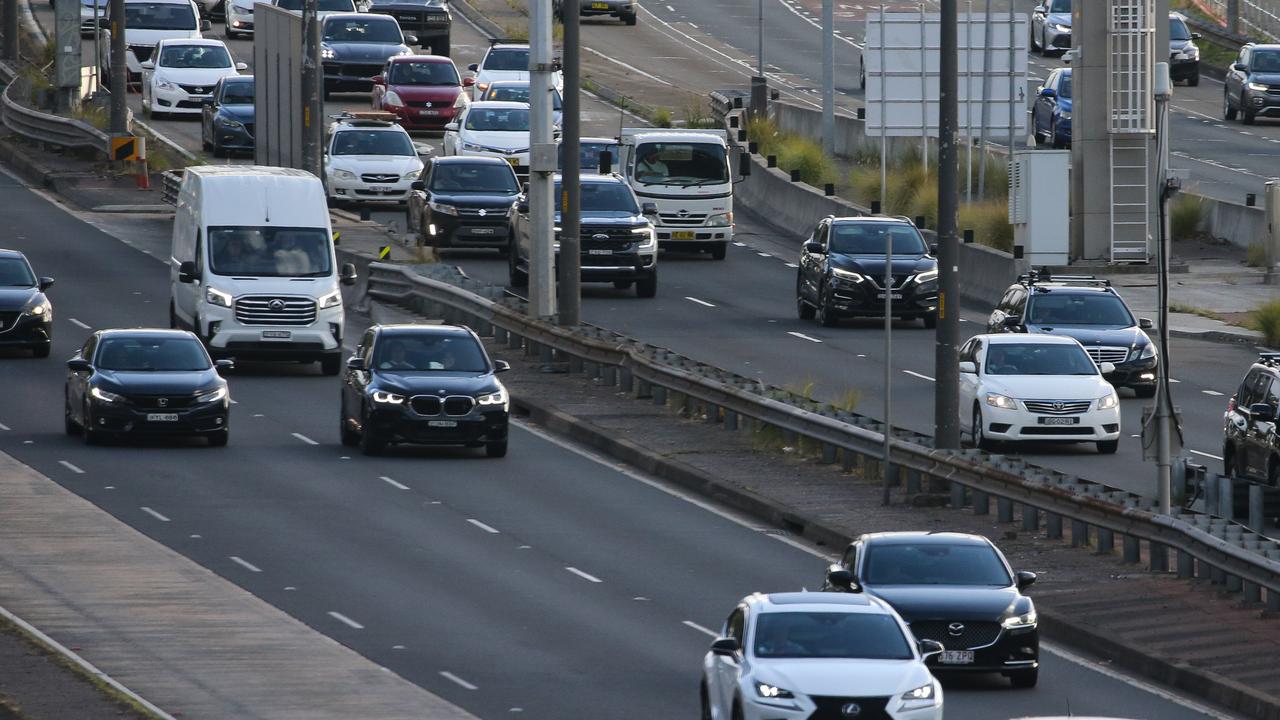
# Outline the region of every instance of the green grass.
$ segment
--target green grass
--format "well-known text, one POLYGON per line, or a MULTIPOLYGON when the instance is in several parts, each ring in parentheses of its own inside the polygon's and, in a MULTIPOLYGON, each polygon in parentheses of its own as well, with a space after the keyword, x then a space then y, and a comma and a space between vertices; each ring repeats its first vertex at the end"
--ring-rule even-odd
POLYGON ((663 128, 668 128, 672 127, 672 113, 669 109, 663 108, 655 109, 650 118, 650 122, 656 127, 663 128))
POLYGON ((1253 243, 1248 246, 1246 256, 1247 266, 1261 268, 1266 266, 1266 249, 1264 244, 1260 243, 1253 243))
POLYGON ((1195 237, 1199 232, 1205 216, 1205 207, 1201 197, 1184 194, 1177 198, 1169 212, 1170 218, 1170 233, 1173 240, 1183 240, 1195 237))
POLYGON ((1013 226, 1008 223, 1008 206, 1006 200, 990 200, 961 206, 959 212, 959 226, 961 230, 974 229, 975 242, 1006 252, 1012 252, 1013 244, 1013 226))
POLYGON ((764 156, 776 154, 775 150, 780 140, 780 133, 772 121, 766 118, 758 117, 748 117, 746 127, 749 141, 756 143, 759 155, 764 156))
POLYGON ((695 95, 691 95, 683 105, 681 110, 686 128, 718 128, 719 124, 711 114, 705 97, 695 95))
POLYGON ((799 172, 800 178, 803 182, 816 186, 835 181, 836 173, 833 162, 824 153, 820 143, 805 137, 790 135, 782 138, 777 149, 779 167, 788 172, 795 170, 799 172))
POLYGON ((1270 347, 1280 347, 1280 300, 1273 300, 1260 306, 1254 311, 1253 322, 1254 328, 1263 334, 1266 345, 1270 347))

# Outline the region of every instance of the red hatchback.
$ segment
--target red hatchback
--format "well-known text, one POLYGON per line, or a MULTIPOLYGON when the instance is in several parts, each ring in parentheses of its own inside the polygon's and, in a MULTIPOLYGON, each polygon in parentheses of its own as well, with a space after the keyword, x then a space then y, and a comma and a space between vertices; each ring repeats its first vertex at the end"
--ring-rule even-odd
POLYGON ((464 85, 452 60, 448 57, 428 55, 395 56, 384 65, 383 74, 373 78, 372 105, 374 109, 394 113, 405 130, 441 130, 454 119, 456 111, 455 104, 462 93, 464 85))

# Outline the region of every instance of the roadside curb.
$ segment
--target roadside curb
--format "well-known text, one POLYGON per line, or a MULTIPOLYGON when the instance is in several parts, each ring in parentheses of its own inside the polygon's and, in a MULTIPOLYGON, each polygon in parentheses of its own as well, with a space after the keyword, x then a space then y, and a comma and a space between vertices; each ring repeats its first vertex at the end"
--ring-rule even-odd
POLYGON ((1173 337, 1205 341, 1220 344, 1230 344, 1262 347, 1265 340, 1261 337, 1254 337, 1238 333, 1222 331, 1203 331, 1181 330, 1174 328, 1169 328, 1169 334, 1173 337))

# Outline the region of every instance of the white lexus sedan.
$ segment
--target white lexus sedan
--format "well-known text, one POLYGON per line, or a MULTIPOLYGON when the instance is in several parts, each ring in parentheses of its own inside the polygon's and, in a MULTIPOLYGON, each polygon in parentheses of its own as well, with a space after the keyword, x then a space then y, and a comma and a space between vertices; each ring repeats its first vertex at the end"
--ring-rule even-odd
POLYGON ((864 593, 793 592, 751 595, 743 599, 726 620, 722 633, 704 658, 701 688, 702 717, 717 720, 802 720, 813 717, 835 718, 878 717, 899 720, 940 720, 943 716, 942 687, 925 665, 925 657, 943 651, 935 640, 915 641, 906 624, 886 602, 864 593))
POLYGON ((442 155, 480 155, 501 157, 516 168, 528 167, 529 158, 530 136, 529 128, 530 112, 527 103, 487 101, 472 103, 462 110, 457 120, 445 126, 442 148, 442 155))
POLYGON ((201 115, 205 99, 211 98, 214 87, 221 78, 237 75, 248 66, 244 63, 234 61, 223 41, 208 39, 164 39, 158 43, 152 58, 142 63, 142 107, 154 119, 171 114, 201 115))
POLYGON ((960 350, 960 425, 972 435, 975 446, 987 449, 1002 441, 1070 442, 1095 442, 1099 453, 1112 454, 1118 449, 1121 419, 1117 392, 1102 376, 1115 370, 1111 362, 1095 364, 1081 344, 1072 337, 1045 334, 986 334, 973 337, 960 350))

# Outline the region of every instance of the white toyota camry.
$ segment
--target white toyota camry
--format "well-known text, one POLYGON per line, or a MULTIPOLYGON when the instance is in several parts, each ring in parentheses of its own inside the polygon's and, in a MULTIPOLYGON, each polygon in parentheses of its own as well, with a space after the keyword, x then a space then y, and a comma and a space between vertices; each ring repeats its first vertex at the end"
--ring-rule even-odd
POLYGON ((219 79, 235 75, 248 68, 244 62, 234 62, 223 41, 208 39, 166 39, 159 42, 152 58, 142 63, 142 108, 154 118, 173 113, 196 115, 201 113, 205 100, 209 98, 219 79))
POLYGON ((727 618, 721 635, 704 658, 701 688, 702 718, 712 720, 804 720, 810 718, 889 718, 893 720, 941 720, 943 713, 942 687, 925 666, 925 657, 942 651, 942 645, 933 640, 916 641, 898 614, 885 602, 863 593, 794 592, 752 595, 744 598, 727 618))
POLYGON ((530 137, 529 128, 530 114, 529 105, 519 102, 486 101, 472 103, 462 110, 457 120, 445 126, 445 132, 442 144, 442 155, 484 155, 502 157, 514 167, 527 167, 529 159, 530 137))

